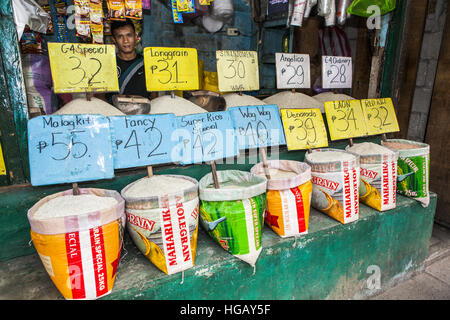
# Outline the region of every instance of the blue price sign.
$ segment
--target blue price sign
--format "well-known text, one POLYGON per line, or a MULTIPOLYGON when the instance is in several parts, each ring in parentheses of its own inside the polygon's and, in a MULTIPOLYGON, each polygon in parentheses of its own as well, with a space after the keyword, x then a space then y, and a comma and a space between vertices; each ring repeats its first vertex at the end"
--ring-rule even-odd
POLYGON ((171 114, 164 114, 160 115, 147 115, 115 116, 109 117, 111 124, 111 128, 112 144, 114 160, 114 168, 118 169, 125 168, 154 165, 173 162, 172 153, 176 141, 172 141, 171 136, 176 127, 175 115, 171 114))
POLYGON ((252 106, 232 107, 228 109, 232 116, 239 146, 239 149, 248 149, 260 147, 264 147, 282 145, 286 144, 283 128, 277 106, 275 105, 264 105, 262 106, 252 106))
POLYGON ((211 112, 177 117, 177 132, 179 144, 177 148, 181 156, 180 160, 181 164, 188 164, 206 162, 231 157, 239 156, 239 151, 237 147, 236 138, 230 113, 226 111, 221 112, 211 112))
POLYGON ((69 183, 110 178, 114 178, 114 171, 109 122, 106 117, 98 115, 52 115, 50 116, 39 116, 28 121, 28 142, 31 182, 33 186, 37 186, 64 183, 69 183))

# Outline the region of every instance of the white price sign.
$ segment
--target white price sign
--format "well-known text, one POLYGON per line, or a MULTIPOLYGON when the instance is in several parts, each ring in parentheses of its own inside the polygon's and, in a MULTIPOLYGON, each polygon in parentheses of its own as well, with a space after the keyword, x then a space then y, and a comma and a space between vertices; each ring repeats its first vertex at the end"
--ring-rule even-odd
POLYGON ((343 88, 352 88, 352 58, 350 57, 326 56, 322 56, 322 87, 326 89, 343 88))
POLYGON ((305 54, 296 54, 280 53, 276 53, 275 56, 276 64, 276 68, 277 88, 280 89, 306 88, 310 88, 310 59, 309 55, 305 54))

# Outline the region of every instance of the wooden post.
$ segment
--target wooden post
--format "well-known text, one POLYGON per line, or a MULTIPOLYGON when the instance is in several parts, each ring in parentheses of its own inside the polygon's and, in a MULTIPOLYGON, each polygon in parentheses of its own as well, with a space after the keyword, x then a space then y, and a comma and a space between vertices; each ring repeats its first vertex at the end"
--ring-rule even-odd
POLYGON ((352 147, 354 145, 353 140, 351 137, 349 140, 350 147, 352 147))
POLYGON ((264 170, 266 178, 269 180, 271 179, 268 164, 266 150, 264 147, 262 147, 260 148, 263 165, 264 170))
POLYGON ((214 160, 210 162, 211 167, 212 171, 212 174, 214 182, 215 188, 218 189, 220 188, 220 185, 218 179, 216 167, 215 162, 214 160))
POLYGON ((175 97, 175 91, 171 91, 171 98, 174 99, 175 97))
POLYGON ((387 137, 385 133, 383 133, 382 136, 382 141, 385 142, 387 141, 387 137))
POLYGON ((154 175, 153 174, 152 166, 147 166, 147 170, 148 178, 150 178, 154 175))
POLYGON ((72 183, 73 195, 76 196, 80 194, 79 187, 78 189, 78 184, 76 183, 72 183))

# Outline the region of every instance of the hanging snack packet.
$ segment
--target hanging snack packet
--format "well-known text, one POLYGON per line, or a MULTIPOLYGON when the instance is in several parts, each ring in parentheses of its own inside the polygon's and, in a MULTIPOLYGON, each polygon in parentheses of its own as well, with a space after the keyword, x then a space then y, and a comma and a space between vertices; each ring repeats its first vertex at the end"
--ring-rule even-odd
POLYGON ((188 10, 188 0, 176 0, 177 7, 177 11, 180 12, 184 12, 188 10))
POLYGON ((266 193, 267 179, 263 177, 247 172, 235 170, 217 171, 220 188, 215 190, 212 173, 205 175, 199 182, 199 194, 201 202, 200 209, 200 221, 203 227, 216 242, 224 249, 236 257, 254 266, 262 250, 261 239, 262 239, 263 217, 266 206, 266 193))
POLYGON ((178 12, 177 9, 177 2, 176 0, 172 0, 172 11, 173 19, 174 23, 183 23, 183 20, 182 13, 178 12))
POLYGON ((142 19, 142 0, 125 0, 125 17, 127 18, 138 19, 142 19))
POLYGON ((121 0, 108 0, 107 5, 108 3, 108 16, 110 20, 124 20, 125 18, 125 9, 124 2, 121 0))

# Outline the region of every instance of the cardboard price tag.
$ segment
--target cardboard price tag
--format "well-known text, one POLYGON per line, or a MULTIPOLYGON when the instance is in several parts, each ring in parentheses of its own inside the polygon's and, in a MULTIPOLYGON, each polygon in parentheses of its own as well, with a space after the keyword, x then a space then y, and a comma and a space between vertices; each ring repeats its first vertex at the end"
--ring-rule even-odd
POLYGON ((273 146, 286 144, 283 128, 277 106, 275 105, 266 105, 262 106, 232 107, 228 109, 231 113, 240 151, 241 150, 253 148, 273 146))
POLYGON ((361 100, 362 109, 365 115, 365 118, 369 135, 374 135, 386 133, 396 132, 400 131, 394 107, 391 98, 386 98, 384 99, 365 99, 361 100))
POLYGON ((48 43, 48 50, 54 89, 55 93, 95 92, 117 92, 119 89, 115 49, 114 45, 85 44, 73 43, 48 43))
POLYGON ((281 114, 288 150, 298 150, 314 148, 327 147, 328 145, 328 139, 325 126, 320 109, 281 109, 281 114))
POLYGON ((146 81, 146 87, 148 91, 163 91, 186 90, 199 90, 199 81, 198 62, 197 49, 191 48, 148 47, 144 48, 144 61, 146 81))
POLYGON ((258 59, 258 55, 256 51, 243 51, 222 50, 216 51, 216 55, 219 92, 233 92, 244 91, 259 90, 259 78, 258 59))
POLYGON ((295 54, 279 53, 275 53, 276 69, 277 88, 281 89, 300 88, 310 88, 310 59, 309 55, 305 54, 295 54))
POLYGON ((116 116, 110 117, 113 154, 114 158, 114 168, 118 169, 153 165, 173 162, 176 157, 172 154, 176 141, 172 140, 172 134, 176 127, 175 115, 171 114, 164 114, 160 115, 146 115, 116 116))
POLYGON ((239 156, 239 151, 237 147, 236 137, 234 133, 231 116, 228 111, 222 111, 220 112, 212 112, 176 117, 177 127, 174 137, 178 137, 179 142, 174 153, 180 155, 180 159, 181 164, 189 164, 206 162, 231 157, 239 156))
POLYGON ((32 185, 36 186, 63 183, 69 183, 101 179, 113 178, 114 174, 112 150, 110 132, 109 121, 106 117, 98 115, 52 115, 50 116, 39 116, 28 121, 28 144, 31 181, 32 185))
POLYGON ((322 87, 327 89, 340 88, 352 88, 352 57, 322 56, 322 87))
POLYGON ((325 102, 325 106, 326 116, 331 138, 333 140, 347 139, 356 137, 367 136, 367 130, 364 114, 362 110, 360 100, 347 100, 345 101, 333 101, 325 102))

